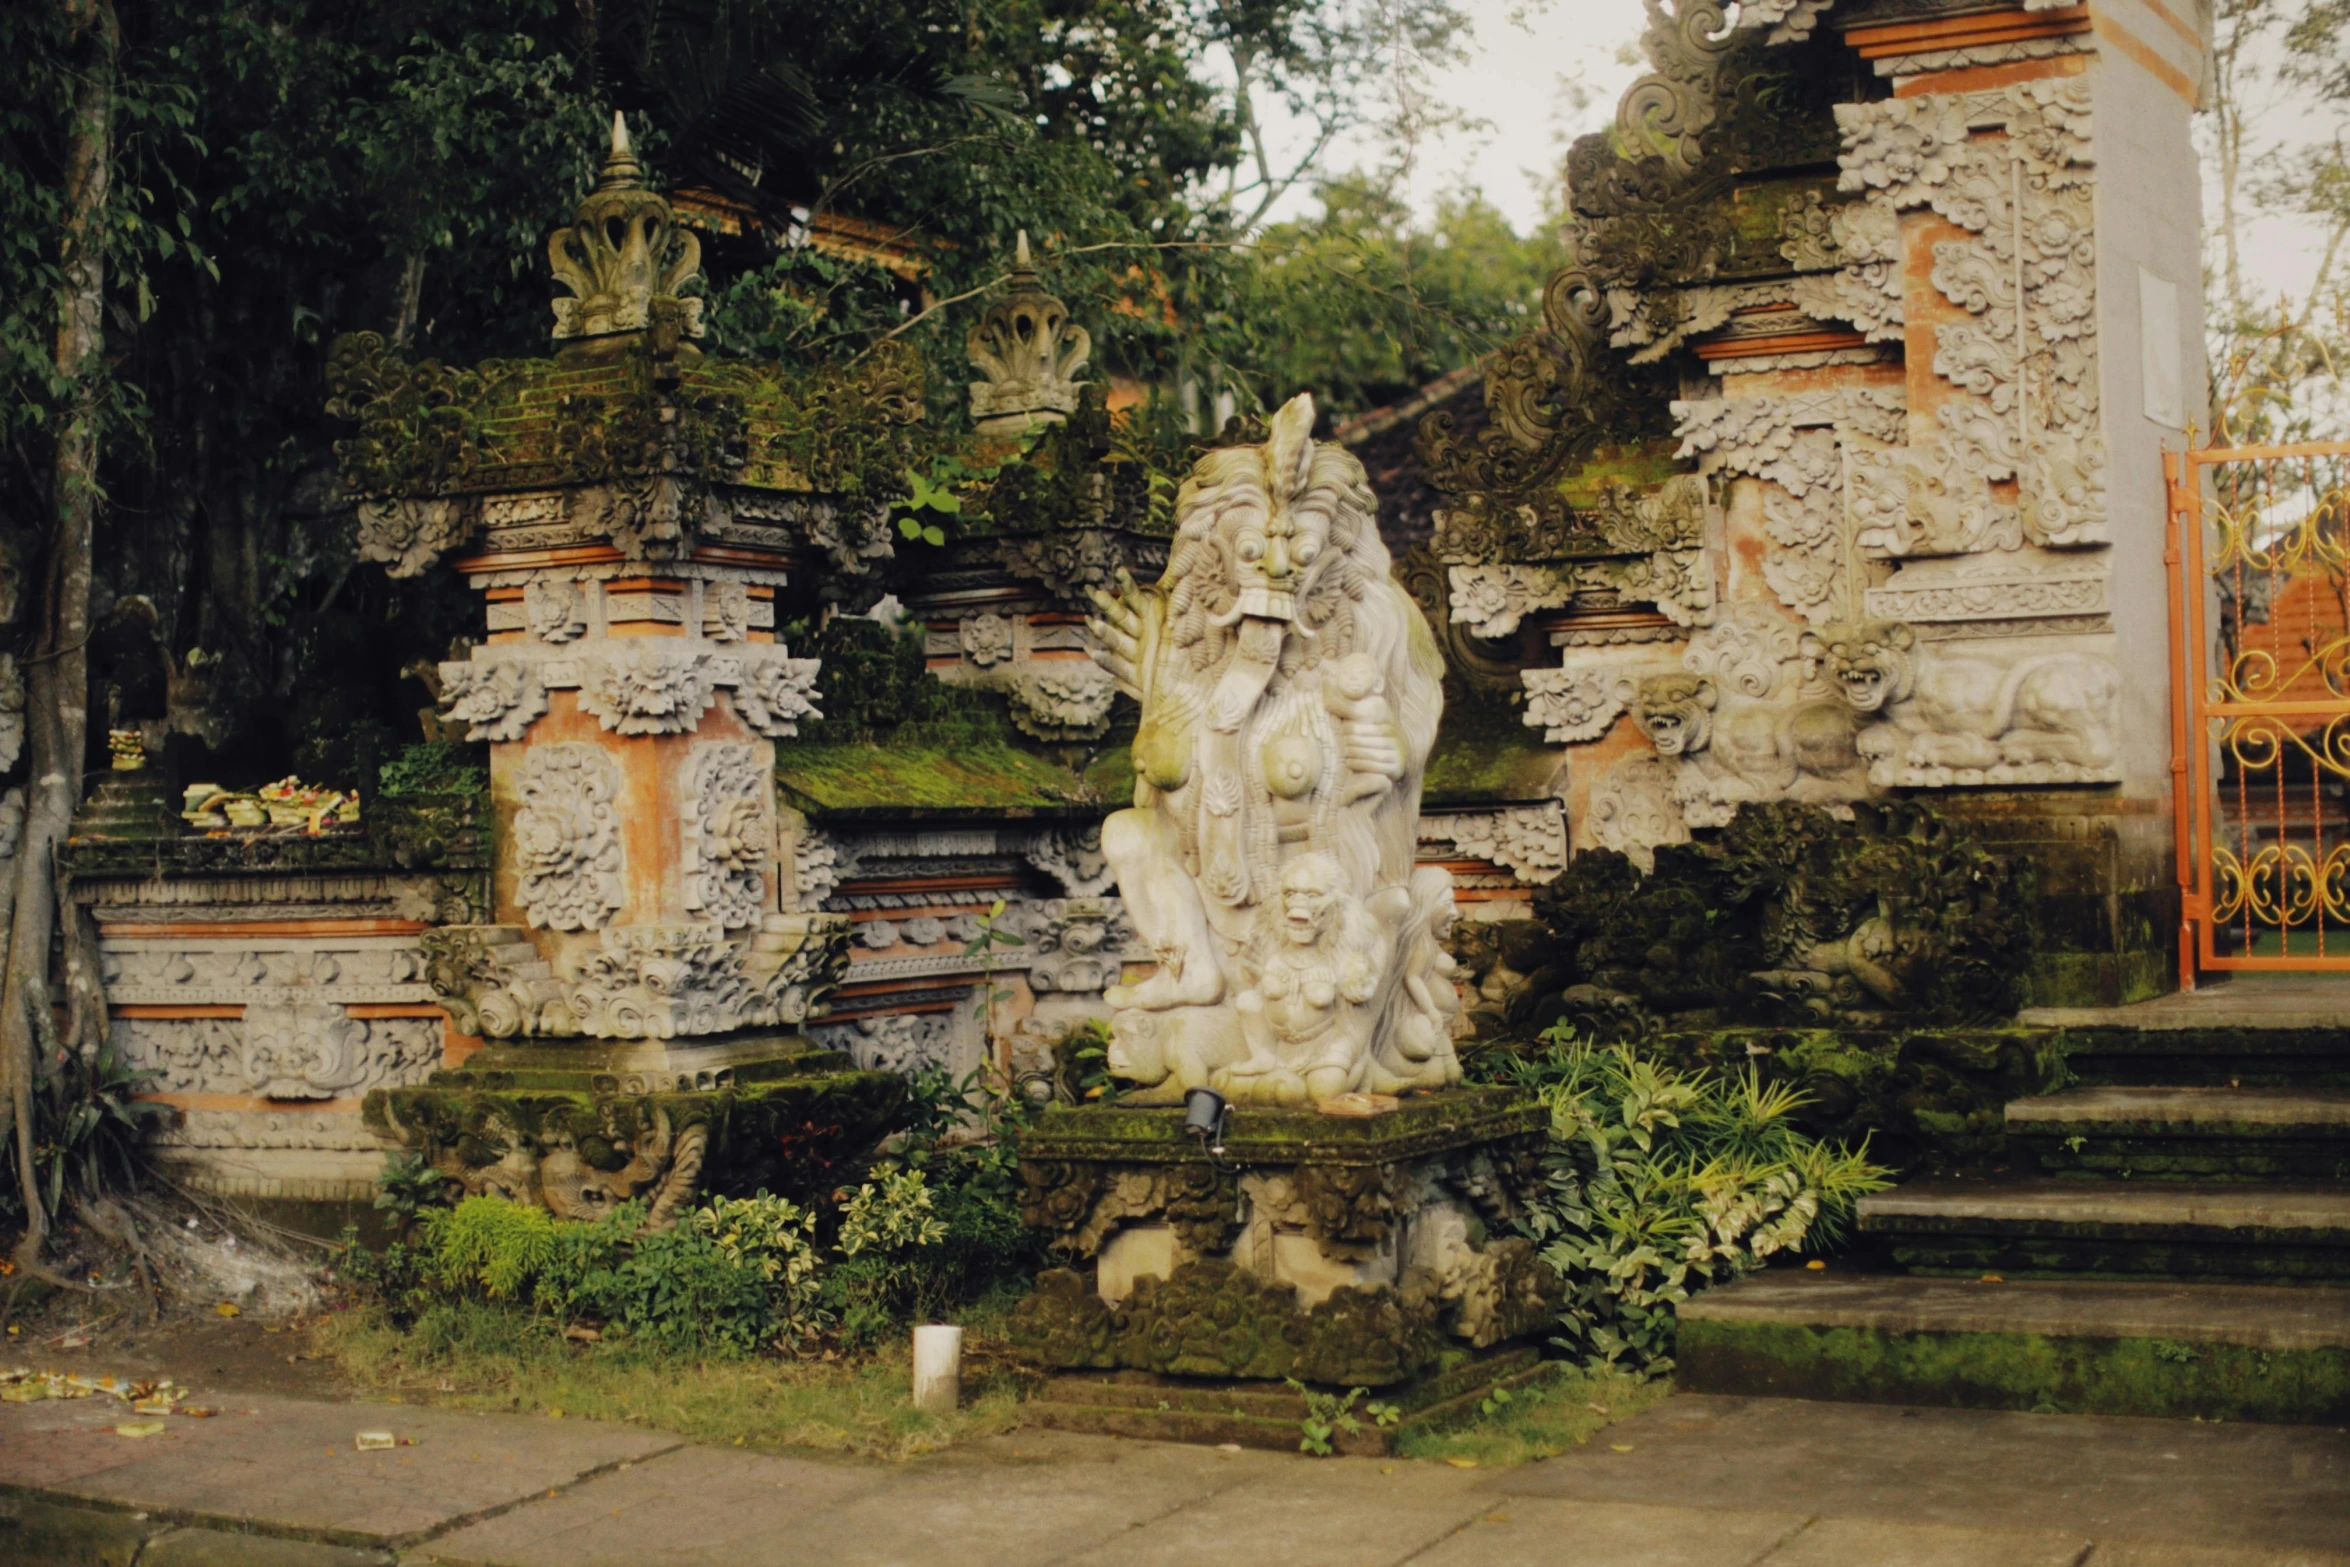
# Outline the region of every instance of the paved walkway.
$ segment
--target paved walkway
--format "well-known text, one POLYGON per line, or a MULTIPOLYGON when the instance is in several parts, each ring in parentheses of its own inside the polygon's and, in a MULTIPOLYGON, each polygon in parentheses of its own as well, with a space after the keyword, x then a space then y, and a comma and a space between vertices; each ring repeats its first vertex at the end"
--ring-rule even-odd
POLYGON ((2331 1429, 2091 1419, 1678 1396, 1562 1458, 1513 1470, 1467 1471, 1425 1461, 1327 1460, 1022 1431, 899 1467, 693 1446, 661 1434, 575 1421, 263 1396, 198 1395, 224 1411, 141 1440, 115 1434, 124 1407, 102 1399, 0 1406, 0 1561, 351 1567, 379 1563, 544 1567, 876 1567, 1206 1564, 1281 1567, 1516 1567, 2350 1567, 2350 1434, 2331 1429), (357 1453, 359 1429, 390 1429, 412 1446, 357 1453))

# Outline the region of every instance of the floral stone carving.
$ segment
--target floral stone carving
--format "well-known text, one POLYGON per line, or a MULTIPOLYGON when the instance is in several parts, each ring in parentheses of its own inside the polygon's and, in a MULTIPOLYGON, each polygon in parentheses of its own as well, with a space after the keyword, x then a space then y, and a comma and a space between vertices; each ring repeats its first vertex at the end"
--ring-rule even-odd
POLYGON ((1109 816, 1101 836, 1128 914, 1159 966, 1150 979, 1106 993, 1114 1014, 1113 1070, 1168 1097, 1210 1083, 1241 1102, 1297 1104, 1352 1091, 1445 1085, 1459 1075, 1448 1039, 1418 1062, 1386 1050, 1411 1002, 1397 996, 1451 898, 1412 880, 1421 779, 1442 707, 1440 659, 1418 608, 1391 575, 1362 464, 1341 448, 1312 441, 1313 401, 1301 395, 1274 415, 1269 442, 1211 451, 1197 463, 1176 498, 1177 534, 1164 577, 1147 590, 1124 578, 1118 595, 1097 593, 1096 658, 1141 705, 1135 806, 1109 816))
POLYGON ((620 788, 619 766, 603 751, 590 743, 568 742, 538 746, 527 752, 520 766, 519 807, 513 822, 514 855, 519 875, 518 894, 531 926, 566 931, 601 928, 624 905, 623 854, 616 809, 620 788))
POLYGON ((685 906, 731 930, 754 925, 768 906, 766 878, 774 845, 773 787, 762 746, 732 742, 705 742, 694 745, 686 771, 687 792, 681 831, 684 850, 685 906))

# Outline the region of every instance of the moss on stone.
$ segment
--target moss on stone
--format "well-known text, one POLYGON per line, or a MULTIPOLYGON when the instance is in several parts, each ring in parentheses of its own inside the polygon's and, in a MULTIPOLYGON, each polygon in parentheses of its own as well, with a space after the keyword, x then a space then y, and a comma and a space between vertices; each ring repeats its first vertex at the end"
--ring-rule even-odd
POLYGON ((900 734, 885 744, 877 742, 808 745, 787 743, 778 748, 775 779, 787 803, 813 817, 887 816, 897 818, 992 816, 1094 816, 1101 813, 1101 797, 1079 775, 1045 757, 1001 741, 961 744, 919 741, 900 734))

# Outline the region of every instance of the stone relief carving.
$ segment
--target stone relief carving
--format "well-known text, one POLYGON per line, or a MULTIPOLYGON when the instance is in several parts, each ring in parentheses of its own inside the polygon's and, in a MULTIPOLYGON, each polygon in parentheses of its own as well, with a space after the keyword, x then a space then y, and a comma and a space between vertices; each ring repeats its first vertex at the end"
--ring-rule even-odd
POLYGON ((598 746, 577 741, 539 745, 526 753, 519 770, 518 809, 513 822, 514 854, 519 873, 518 894, 532 926, 566 931, 601 928, 624 904, 623 851, 616 808, 621 787, 618 764, 598 746))
POLYGON ((773 786, 762 746, 731 742, 700 742, 692 747, 686 769, 687 790, 681 827, 684 850, 685 906, 731 930, 755 924, 768 906, 766 876, 774 845, 773 786))
POLYGON ((735 688, 735 711, 753 728, 771 740, 796 736, 800 718, 822 718, 813 696, 821 660, 788 657, 779 645, 743 665, 741 677, 735 688))
POLYGON ((1762 565, 1764 579, 1785 606, 1817 624, 1852 612, 1856 585, 1851 580, 1852 539, 1845 474, 1848 452, 1898 438, 1906 420, 1901 394, 1891 391, 1858 389, 1674 403, 1684 458, 1696 458, 1708 474, 1749 476, 1763 481, 1762 508, 1767 545, 1762 565))
POLYGON ((1148 980, 1111 987, 1113 1069, 1161 1099, 1210 1082, 1241 1102, 1299 1104, 1366 1087, 1442 1086, 1459 1072, 1448 1049, 1399 1071, 1388 1045, 1398 990, 1449 904, 1412 882, 1420 781, 1441 709, 1440 667, 1413 635, 1421 612, 1391 573, 1362 464, 1341 448, 1312 441, 1313 403, 1301 395, 1274 415, 1265 445, 1227 447, 1202 456, 1177 496, 1175 545, 1160 583, 1096 596, 1096 656, 1143 709, 1135 743, 1136 806, 1109 816, 1101 834, 1128 916, 1159 966, 1148 980))
POLYGON ((525 620, 532 635, 544 643, 561 644, 577 639, 586 632, 585 595, 580 582, 534 577, 524 588, 525 620))
POLYGON ((743 581, 719 580, 706 583, 704 591, 704 632, 713 640, 723 643, 741 643, 747 636, 753 624, 753 607, 749 588, 743 581))
POLYGON ((2108 657, 2080 651, 2051 649, 2020 638, 1984 645, 1981 654, 1956 654, 1919 641, 1911 626, 1873 620, 1806 634, 1806 648, 1857 715, 1875 720, 1857 740, 1872 782, 1882 786, 1943 787, 1952 785, 2097 782, 2116 779, 2114 726, 2120 674, 2108 657))
POLYGON ((1843 140, 1840 185, 1891 215, 1927 206, 1970 236, 1933 245, 1932 286, 1972 319, 1936 327, 1933 369, 1955 392, 1937 412, 1949 452, 1965 465, 1968 485, 2015 480, 2021 494, 2014 526, 2033 544, 2063 548, 2102 544, 2109 539, 2097 405, 2089 85, 2084 78, 2062 78, 1973 92, 1923 95, 1836 107, 1843 140))
POLYGON ((801 827, 798 832, 793 851, 793 885, 797 908, 804 912, 819 911, 854 863, 837 843, 817 827, 801 827))
POLYGON ((728 1032, 742 1028, 797 1025, 817 1010, 847 967, 848 921, 842 916, 818 914, 766 915, 747 942, 732 941, 716 923, 615 926, 602 931, 600 950, 590 955, 562 990, 573 1032, 601 1038, 666 1039, 728 1032))
POLYGON ((353 1019, 341 1004, 296 996, 254 1000, 239 1020, 219 1018, 166 1019, 117 1017, 110 1022, 110 1041, 125 1065, 157 1072, 156 1088, 171 1093, 247 1095, 286 1100, 325 1100, 351 1097, 371 1089, 419 1083, 442 1061, 442 1025, 437 1018, 353 1019))
POLYGON ((1036 738, 1050 740, 1098 738, 1107 733, 1109 716, 1116 693, 1115 681, 1097 665, 1064 661, 1036 662, 1014 666, 1008 688, 1012 699, 1009 711, 1016 728, 1036 738))
POLYGON ((1556 879, 1566 864, 1567 836, 1563 807, 1556 801, 1535 805, 1505 807, 1494 811, 1423 816, 1418 830, 1422 844, 1449 844, 1456 854, 1506 867, 1522 882, 1538 886, 1556 879))
POLYGON ((1529 727, 1542 728, 1547 743, 1564 744, 1591 741, 1605 733, 1625 707, 1618 679, 1607 670, 1563 667, 1554 669, 1528 669, 1521 674, 1528 696, 1523 721, 1529 727))
POLYGON ((1012 961, 1026 964, 1031 988, 1039 992, 1101 992, 1118 983, 1127 957, 1148 957, 1117 898, 1074 897, 1036 901, 1018 906, 1013 924, 1025 944, 1010 955, 1012 961))
POLYGON ((1657 846, 1691 841, 1691 833, 1681 805, 1674 796, 1675 777, 1671 763, 1657 755, 1633 755, 1617 761, 1591 790, 1587 807, 1589 839, 1594 846, 1624 853, 1643 873, 1653 869, 1657 846))
POLYGON ((439 667, 444 718, 468 724, 468 738, 475 741, 512 742, 521 739, 533 721, 547 710, 547 695, 532 664, 517 660, 481 657, 479 649, 473 661, 444 663, 439 667))
POLYGON ((955 1019, 951 1011, 872 1015, 847 1022, 824 1024, 811 1031, 812 1038, 825 1047, 846 1052, 859 1069, 909 1073, 928 1068, 942 1068, 951 1065, 955 1035, 955 1019))
POLYGON ((1856 745, 1856 719, 1844 700, 1817 679, 1815 661, 1807 661, 1796 623, 1766 604, 1746 603, 1692 640, 1684 655, 1685 673, 1649 676, 1626 694, 1638 722, 1672 772, 1668 793, 1691 828, 1721 826, 1747 801, 1789 799, 1837 807, 1866 795, 1869 782, 1856 745))
POLYGON ((1115 885, 1115 874, 1101 848, 1100 827, 1069 827, 1050 828, 1038 836, 1024 854, 1028 863, 1058 880, 1064 893, 1072 897, 1095 897, 1109 891, 1115 885))
POLYGON ((468 660, 440 664, 445 717, 470 724, 470 739, 517 740, 546 709, 548 689, 578 688, 580 706, 610 732, 626 735, 685 733, 695 729, 721 689, 732 689, 736 714, 768 739, 794 736, 800 719, 821 716, 813 697, 821 660, 791 657, 781 644, 734 642, 717 645, 673 636, 623 639, 591 639, 560 645, 477 647, 468 660))
POLYGON ((564 985, 521 926, 453 925, 425 932, 418 940, 427 982, 458 1033, 491 1039, 576 1036, 579 1031, 564 985))
POLYGON ((443 554, 468 540, 479 524, 479 510, 472 497, 369 497, 357 505, 357 550, 360 561, 385 564, 388 575, 397 578, 413 577, 432 567, 443 554))
POLYGON ((677 649, 662 645, 674 639, 647 639, 637 646, 614 646, 580 660, 579 707, 596 718, 605 730, 624 735, 684 733, 695 729, 715 698, 710 657, 681 644, 677 649))
POLYGON ((988 612, 964 619, 959 629, 960 646, 964 657, 982 669, 1011 660, 1014 649, 1013 623, 1004 615, 988 612))

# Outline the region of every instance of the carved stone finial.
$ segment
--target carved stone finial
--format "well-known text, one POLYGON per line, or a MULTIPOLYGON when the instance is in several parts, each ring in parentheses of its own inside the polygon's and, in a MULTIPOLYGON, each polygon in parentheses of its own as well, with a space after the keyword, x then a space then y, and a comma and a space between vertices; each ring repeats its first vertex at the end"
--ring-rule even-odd
POLYGON ((668 200, 645 186, 643 167, 635 156, 623 115, 615 113, 610 147, 596 189, 581 202, 572 225, 550 236, 549 254, 553 277, 576 297, 553 300, 555 340, 602 337, 641 331, 665 316, 683 336, 700 337, 703 300, 678 296, 680 287, 700 274, 698 238, 678 225, 668 200))
POLYGON ((969 383, 970 407, 977 429, 987 434, 1012 434, 1038 425, 1058 423, 1077 408, 1081 389, 1075 377, 1090 358, 1090 334, 1070 321, 1065 304, 1040 286, 1024 228, 1018 233, 1010 288, 991 304, 967 339, 967 353, 983 379, 969 383))

